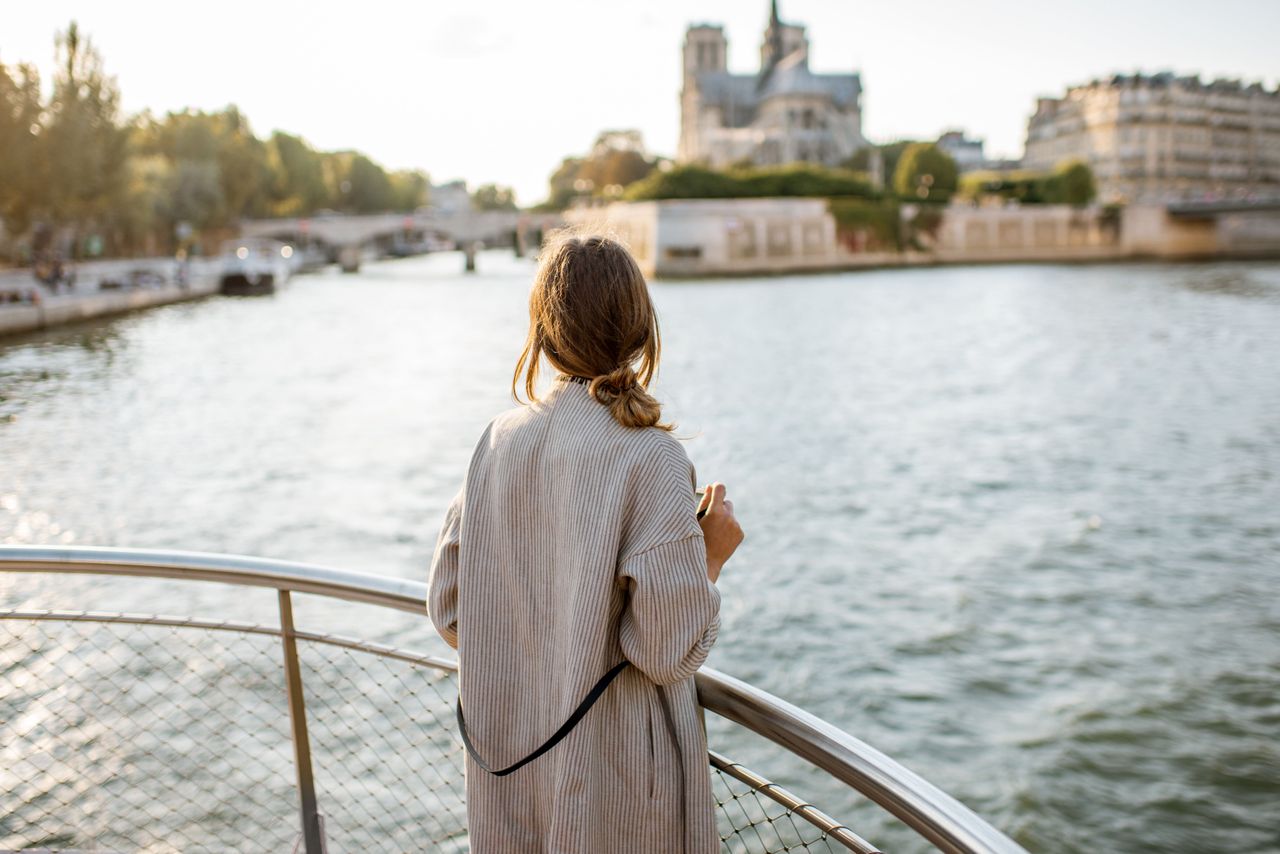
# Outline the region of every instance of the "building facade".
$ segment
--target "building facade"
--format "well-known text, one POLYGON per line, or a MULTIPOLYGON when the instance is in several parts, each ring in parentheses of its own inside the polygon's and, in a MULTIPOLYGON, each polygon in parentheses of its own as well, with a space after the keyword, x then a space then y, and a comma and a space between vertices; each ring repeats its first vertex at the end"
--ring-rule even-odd
POLYGON ((683 48, 683 83, 681 95, 681 129, 677 158, 681 162, 695 162, 719 168, 740 163, 770 165, 804 161, 836 166, 868 144, 861 133, 861 84, 859 74, 818 74, 809 70, 809 43, 803 26, 781 22, 775 0, 760 49, 761 65, 758 74, 733 74, 727 70, 727 39, 721 26, 703 24, 688 27, 683 48))
POLYGON ((936 142, 937 147, 952 157, 956 164, 957 169, 960 173, 986 168, 987 164, 984 152, 984 144, 982 140, 968 138, 963 131, 958 129, 945 131, 936 142))
POLYGON ((1266 90, 1262 84, 1219 79, 1205 84, 1196 76, 1178 76, 1165 72, 1152 75, 1118 75, 1070 88, 1062 98, 1040 98, 1029 122, 1023 167, 1048 171, 1064 160, 1082 159, 1092 167, 1101 202, 1162 202, 1209 199, 1280 199, 1280 89, 1266 90))

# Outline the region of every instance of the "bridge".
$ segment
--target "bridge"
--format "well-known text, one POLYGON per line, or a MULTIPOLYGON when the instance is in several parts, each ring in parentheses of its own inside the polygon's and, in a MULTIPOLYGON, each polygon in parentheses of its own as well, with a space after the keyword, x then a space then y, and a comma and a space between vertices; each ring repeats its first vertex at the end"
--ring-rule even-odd
POLYGON ((333 259, 350 271, 358 270, 360 256, 366 248, 377 248, 385 251, 410 250, 449 244, 468 250, 478 244, 493 246, 512 246, 521 253, 540 244, 545 233, 565 224, 559 213, 532 213, 517 211, 478 211, 443 213, 427 209, 419 212, 354 215, 332 213, 305 217, 250 220, 242 221, 240 227, 242 236, 272 238, 300 245, 321 244, 328 248, 333 259))

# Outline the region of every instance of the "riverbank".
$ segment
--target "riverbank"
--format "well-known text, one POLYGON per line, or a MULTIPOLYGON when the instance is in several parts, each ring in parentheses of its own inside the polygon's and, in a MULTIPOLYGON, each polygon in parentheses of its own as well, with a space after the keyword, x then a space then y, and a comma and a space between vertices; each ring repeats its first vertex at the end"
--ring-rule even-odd
POLYGON ((1280 209, 1265 207, 1195 211, 1148 205, 1129 205, 1116 213, 1100 206, 1077 208, 1065 205, 981 206, 952 205, 924 213, 904 204, 897 235, 889 239, 870 224, 860 226, 838 221, 827 199, 815 198, 748 198, 744 199, 679 199, 644 202, 620 202, 565 212, 572 226, 612 234, 628 244, 645 274, 660 278, 691 278, 879 269, 887 267, 932 267, 956 264, 1118 262, 1149 259, 1170 261, 1256 259, 1280 256, 1280 209), (907 249, 902 234, 914 235, 907 249))
POLYGON ((0 272, 0 293, 7 294, 12 301, 0 303, 0 336, 19 334, 173 303, 203 298, 216 293, 218 288, 217 265, 211 261, 189 262, 181 281, 175 261, 171 257, 104 261, 81 265, 76 270, 73 282, 64 284, 55 292, 36 281, 31 270, 22 269, 0 272))

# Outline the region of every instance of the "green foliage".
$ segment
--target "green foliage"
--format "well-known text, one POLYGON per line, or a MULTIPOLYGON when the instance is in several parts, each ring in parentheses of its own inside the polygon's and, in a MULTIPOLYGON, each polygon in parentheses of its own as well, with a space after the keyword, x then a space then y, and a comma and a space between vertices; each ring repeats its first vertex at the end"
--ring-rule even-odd
POLYGON ((1088 204, 1096 195, 1096 187, 1092 171, 1086 162, 1074 160, 1060 164, 1046 182, 1045 194, 1047 199, 1053 202, 1078 206, 1088 204))
POLYGON ((687 165, 653 173, 645 179, 634 184, 625 191, 624 198, 632 201, 667 199, 703 198, 725 198, 743 195, 737 180, 727 173, 696 165, 687 165))
POLYGON ((985 197, 994 197, 1023 204, 1038 204, 1047 203, 1085 205, 1097 195, 1092 170, 1080 160, 1063 163, 1051 173, 1028 170, 1016 170, 1007 172, 981 171, 967 173, 961 178, 958 196, 978 201, 985 197))
POLYGON ((576 197, 590 195, 585 182, 579 183, 578 172, 585 158, 568 157, 563 159, 560 165, 549 178, 549 195, 543 206, 550 210, 564 210, 576 197))
POLYGON ((328 206, 329 198, 322 155, 316 151, 302 138, 276 130, 267 144, 267 166, 271 177, 267 191, 269 211, 272 216, 283 217, 302 216, 328 206))
POLYGON ((957 194, 963 197, 977 200, 987 196, 993 196, 1026 204, 1045 203, 1044 189, 1045 174, 1029 170, 1016 170, 1005 172, 983 170, 967 173, 961 179, 957 194))
POLYGON ((128 133, 121 123, 119 113, 119 92, 114 79, 104 74, 101 57, 88 39, 83 39, 74 21, 56 40, 57 71, 54 76, 52 96, 45 110, 39 145, 46 165, 42 175, 43 200, 38 201, 42 213, 57 221, 79 228, 104 218, 109 212, 111 201, 120 196, 127 177, 126 165, 128 133))
POLYGON ((430 181, 426 173, 419 170, 401 170, 388 174, 392 190, 391 209, 398 212, 411 212, 426 204, 429 196, 430 181))
POLYGON ((474 208, 479 211, 486 211, 501 210, 512 211, 517 209, 513 189, 506 187, 502 187, 492 183, 479 186, 472 194, 472 203, 474 208))
POLYGON ((229 218, 256 217, 265 215, 268 209, 267 199, 271 178, 267 157, 266 145, 253 134, 247 121, 233 105, 217 115, 215 160, 218 164, 220 184, 223 200, 223 209, 229 218))
POLYGON ((224 217, 218 165, 214 159, 182 159, 173 164, 164 188, 165 199, 161 209, 166 220, 171 223, 187 222, 199 229, 211 228, 222 224, 224 217))
POLYGON ((57 62, 50 97, 43 99, 39 77, 31 65, 0 66, 0 219, 10 235, 26 235, 38 224, 72 236, 77 245, 90 235, 109 252, 171 250, 177 225, 183 222, 202 230, 222 231, 240 219, 265 216, 304 216, 329 207, 360 213, 414 209, 425 202, 430 181, 417 170, 391 174, 359 152, 321 153, 298 137, 277 131, 265 141, 257 137, 234 105, 215 112, 184 110, 158 118, 146 113, 126 120, 120 113, 120 95, 115 80, 105 73, 101 56, 73 21, 55 40, 57 62))
POLYGON ((819 197, 846 197, 871 198, 876 195, 865 174, 841 169, 830 169, 806 163, 797 163, 783 166, 733 169, 722 171, 694 165, 677 167, 667 171, 658 171, 631 186, 623 196, 630 200, 647 200, 693 198, 819 197))
POLYGON ((598 136, 590 154, 583 157, 566 157, 549 179, 549 197, 542 207, 552 210, 562 210, 570 205, 574 199, 594 196, 615 197, 622 195, 628 187, 654 173, 658 166, 658 160, 632 148, 615 148, 615 135, 607 131, 598 136))
POLYGON ((325 172, 332 209, 350 213, 370 213, 389 210, 393 197, 391 183, 385 171, 377 164, 361 153, 348 151, 330 154, 325 157, 325 172))
POLYGON ((916 201, 945 202, 956 192, 958 172, 954 159, 935 145, 927 143, 911 143, 906 146, 894 169, 892 185, 895 193, 902 199, 916 201))
POLYGON ((13 232, 25 232, 30 226, 38 204, 38 191, 41 186, 45 163, 43 159, 39 135, 42 109, 39 75, 32 65, 17 65, 13 74, 4 66, 0 64, 0 153, 0 217, 13 232))
POLYGON ((837 238, 852 250, 859 251, 898 251, 902 244, 900 210, 898 201, 891 199, 832 198, 827 205, 836 223, 837 238))
POLYGON ((841 165, 845 168, 857 171, 866 172, 870 170, 872 151, 878 151, 882 159, 883 174, 891 178, 895 173, 899 161, 902 155, 908 147, 917 143, 911 140, 899 140, 882 145, 862 147, 841 165))

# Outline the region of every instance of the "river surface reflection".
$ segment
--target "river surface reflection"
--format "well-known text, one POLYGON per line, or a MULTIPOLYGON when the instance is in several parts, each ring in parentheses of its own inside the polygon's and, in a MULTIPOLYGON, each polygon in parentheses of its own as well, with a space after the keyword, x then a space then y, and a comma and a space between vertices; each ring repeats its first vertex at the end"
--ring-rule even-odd
MULTIPOLYGON (((703 480, 726 481, 748 538, 721 578, 725 624, 710 663, 828 718, 950 791, 1034 851, 1280 851, 1280 263, 983 266, 654 284, 664 351, 657 389, 703 480)), ((135 546, 253 554, 424 579, 443 512, 486 420, 509 405, 510 375, 523 338, 531 264, 488 252, 471 278, 454 254, 368 266, 361 274, 302 277, 271 299, 212 299, 0 343, 0 542, 135 546)), ((0 579, 0 607, 114 608, 94 579, 0 579)), ((840 816, 855 800, 816 776, 795 771, 783 781, 840 816)), ((425 622, 383 617, 382 638, 431 652, 442 649, 425 622)), ((920 850, 902 830, 873 822, 857 830, 892 851, 920 850)), ((188 605, 216 614, 242 605, 213 586, 188 605)), ((746 742, 727 746, 748 761, 765 748, 746 742)))

